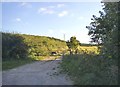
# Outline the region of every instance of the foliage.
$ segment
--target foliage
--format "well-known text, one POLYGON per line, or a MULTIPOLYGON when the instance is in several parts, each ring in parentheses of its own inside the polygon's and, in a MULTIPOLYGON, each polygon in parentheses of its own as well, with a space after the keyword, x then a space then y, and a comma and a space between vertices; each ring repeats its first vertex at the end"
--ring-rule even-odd
POLYGON ((69 39, 71 40, 66 42, 68 47, 70 50, 71 52, 71 50, 74 51, 75 49, 75 52, 80 44, 80 43, 77 39, 76 41, 76 37, 74 36, 69 39))
POLYGON ((106 59, 106 61, 110 62, 110 64, 109 66, 107 62, 105 62, 104 63, 105 59, 99 55, 92 54, 88 54, 84 53, 83 54, 75 55, 67 55, 63 56, 63 59, 61 63, 61 72, 63 73, 67 73, 74 82, 74 85, 115 85, 119 84, 117 82, 118 67, 114 65, 113 66, 113 61, 112 61, 107 58, 106 59))
POLYGON ((14 68, 19 66, 33 62, 35 62, 33 60, 29 59, 23 59, 25 60, 21 59, 9 59, 11 60, 2 61, 2 70, 6 70, 14 68))
MULTIPOLYGON (((87 27, 89 30, 89 34, 92 38, 93 43, 94 42, 97 42, 98 44, 102 43, 104 45, 101 48, 101 53, 100 51, 101 56, 105 56, 103 57, 108 58, 114 62, 114 65, 118 65, 118 51, 119 53, 118 49, 120 40, 118 38, 119 33, 120 35, 120 31, 118 27, 118 22, 120 21, 118 21, 120 17, 119 13, 120 11, 118 9, 119 5, 118 4, 120 3, 114 2, 104 2, 103 8, 104 12, 100 12, 102 11, 98 12, 100 13, 100 17, 93 16, 93 22, 91 22, 90 26, 87 26, 87 27)), ((108 63, 109 66, 109 61, 105 61, 107 60, 103 61, 108 63)))
POLYGON ((50 55, 52 51, 55 51, 60 54, 61 53, 65 50, 67 49, 67 47, 66 42, 52 37, 51 39, 51 37, 39 36, 30 35, 22 34, 12 33, 8 33, 2 32, 2 44, 3 46, 2 51, 3 55, 2 56, 3 60, 14 59, 19 59, 24 58, 22 59, 28 58, 30 58, 34 59, 40 56, 45 56, 50 55))
POLYGON ((120 11, 118 10, 119 6, 120 3, 114 2, 104 2, 103 8, 104 12, 100 11, 99 10, 100 16, 101 17, 95 17, 97 16, 93 15, 92 22, 89 24, 91 25, 86 27, 90 30, 89 31, 88 35, 92 36, 91 37, 91 42, 93 42, 97 43, 100 48, 100 52, 98 55, 94 54, 93 53, 89 54, 84 53, 79 55, 67 55, 63 57, 63 62, 62 60, 61 67, 62 71, 68 74, 74 82, 75 85, 116 85, 120 84, 118 82, 118 63, 119 53, 118 55, 119 50, 118 47, 120 46, 120 42, 118 38, 118 36, 120 33, 120 31, 118 27, 119 26, 119 22, 120 14, 119 16, 120 11))
POLYGON ((96 42, 96 43, 100 44, 102 43, 103 45, 101 54, 105 54, 105 56, 112 56, 112 58, 116 59, 117 62, 118 52, 118 47, 119 43, 118 39, 118 35, 120 32, 118 29, 118 17, 119 19, 118 11, 119 13, 118 8, 118 3, 116 2, 112 3, 114 2, 110 3, 112 2, 107 3, 109 2, 104 2, 103 8, 104 12, 99 11, 100 15, 100 17, 96 17, 94 14, 92 20, 94 21, 92 22, 91 22, 90 26, 88 26, 86 27, 90 30, 89 31, 88 35, 90 35, 92 39, 92 42, 96 42))
POLYGON ((18 59, 21 58, 26 58, 28 53, 27 51, 28 47, 27 46, 24 42, 22 37, 18 34, 17 36, 17 34, 3 33, 2 34, 2 56, 3 60, 7 59, 8 57, 9 59, 14 58, 18 59))

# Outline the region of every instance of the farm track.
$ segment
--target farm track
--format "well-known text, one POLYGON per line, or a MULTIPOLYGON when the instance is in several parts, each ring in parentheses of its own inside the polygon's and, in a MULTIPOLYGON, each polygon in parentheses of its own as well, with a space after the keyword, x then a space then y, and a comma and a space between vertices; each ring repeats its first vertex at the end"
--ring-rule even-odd
POLYGON ((2 85, 72 85, 72 82, 67 75, 59 73, 59 65, 61 61, 60 57, 59 59, 53 60, 43 61, 39 61, 29 64, 24 65, 20 67, 5 71, 2 72, 2 85))

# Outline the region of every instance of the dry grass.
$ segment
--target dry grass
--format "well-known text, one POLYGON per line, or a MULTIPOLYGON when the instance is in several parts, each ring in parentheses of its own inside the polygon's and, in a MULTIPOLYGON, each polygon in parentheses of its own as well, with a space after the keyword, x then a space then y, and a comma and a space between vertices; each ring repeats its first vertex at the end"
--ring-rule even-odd
POLYGON ((79 46, 78 48, 80 53, 84 53, 84 52, 88 54, 92 53, 99 54, 99 51, 97 46, 79 46))

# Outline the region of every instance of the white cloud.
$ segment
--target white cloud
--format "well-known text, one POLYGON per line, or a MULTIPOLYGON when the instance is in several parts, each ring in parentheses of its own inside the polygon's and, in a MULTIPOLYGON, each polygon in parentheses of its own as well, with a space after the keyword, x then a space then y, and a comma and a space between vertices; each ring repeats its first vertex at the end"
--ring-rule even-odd
POLYGON ((38 13, 39 13, 43 12, 47 10, 46 8, 40 8, 38 9, 38 13))
POLYGON ((57 15, 60 17, 62 17, 68 15, 68 11, 63 11, 57 15))
POLYGON ((47 14, 53 14, 54 12, 54 10, 47 8, 42 8, 44 7, 38 9, 38 13, 47 14))
POLYGON ((22 20, 20 18, 16 18, 16 21, 19 22, 22 20))
POLYGON ((65 6, 65 4, 57 4, 57 7, 60 8, 65 6))
MULTIPOLYGON (((51 5, 46 7, 43 7, 39 8, 37 12, 39 13, 46 14, 53 14, 58 12, 56 8, 60 8, 65 6, 65 4, 59 4, 55 5, 51 5)), ((68 12, 67 11, 63 11, 63 12, 58 14, 58 16, 62 17, 63 16, 68 14, 68 12)), ((25 4, 24 2, 23 5, 25 4)))
POLYGON ((22 2, 21 5, 22 6, 24 6, 28 4, 26 2, 22 2))
POLYGON ((53 14, 55 12, 52 10, 48 10, 43 13, 47 14, 53 14))
POLYGON ((33 6, 29 3, 27 2, 24 2, 20 3, 20 6, 23 7, 31 8, 33 6))

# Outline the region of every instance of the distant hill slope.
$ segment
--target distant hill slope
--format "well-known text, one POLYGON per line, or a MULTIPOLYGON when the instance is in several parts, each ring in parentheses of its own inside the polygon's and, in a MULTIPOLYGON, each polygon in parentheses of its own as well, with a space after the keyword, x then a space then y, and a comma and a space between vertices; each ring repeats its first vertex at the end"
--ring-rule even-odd
POLYGON ((25 58, 29 56, 30 57, 34 57, 44 55, 51 55, 49 54, 53 51, 56 51, 57 53, 61 53, 68 48, 67 47, 67 46, 65 41, 51 37, 41 36, 30 35, 24 34, 18 34, 8 33, 4 33, 2 32, 2 52, 3 56, 2 54, 3 59, 14 58, 25 58))
POLYGON ((97 44, 93 44, 81 43, 81 46, 99 46, 97 44))

